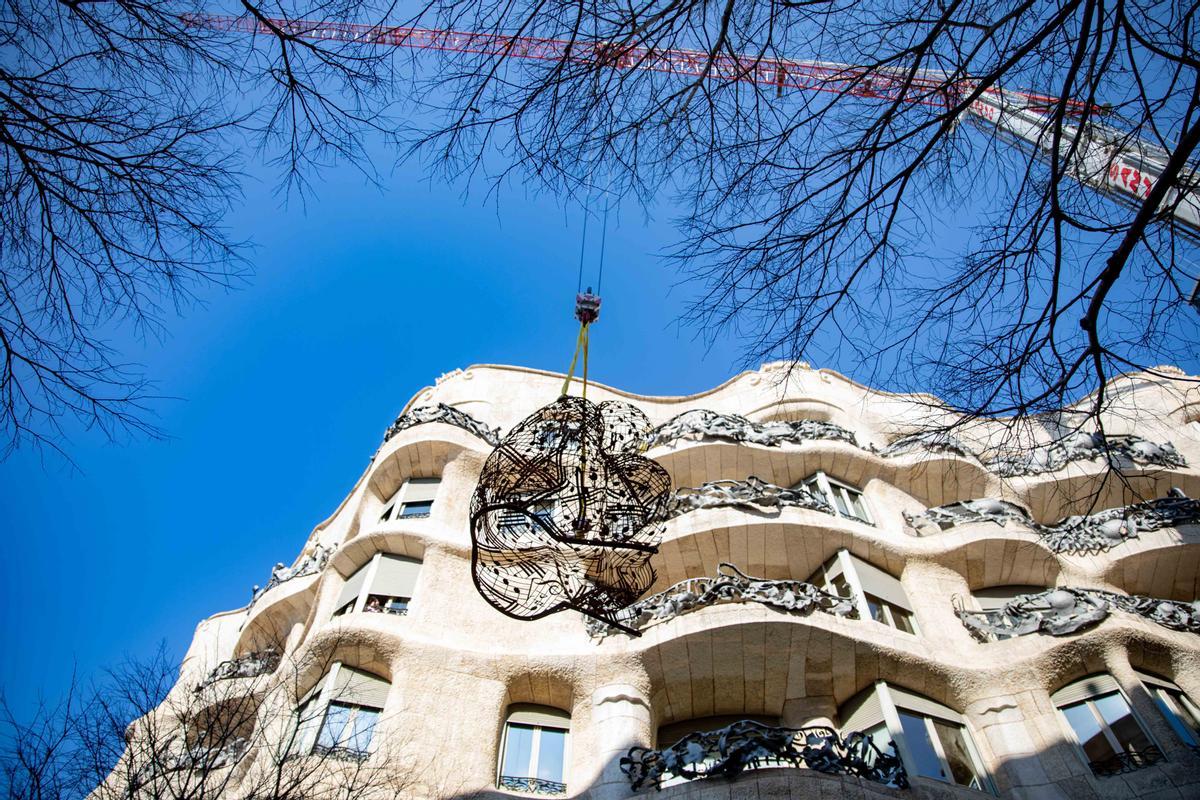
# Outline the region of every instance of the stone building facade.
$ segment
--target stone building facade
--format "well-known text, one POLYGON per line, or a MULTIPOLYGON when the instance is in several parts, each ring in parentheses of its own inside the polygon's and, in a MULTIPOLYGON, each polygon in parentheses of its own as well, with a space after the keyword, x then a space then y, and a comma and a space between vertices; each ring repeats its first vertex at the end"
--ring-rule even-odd
MULTIPOLYGON (((260 693, 262 706, 244 726, 248 742, 285 741, 291 758, 324 757, 390 767, 413 778, 401 795, 438 797, 542 795, 612 799, 660 790, 662 798, 1179 798, 1200 796, 1200 507, 1200 392, 1170 368, 1113 380, 1100 431, 1071 412, 1021 423, 979 422, 958 427, 934 397, 877 392, 830 371, 776 362, 695 396, 647 398, 591 384, 588 399, 631 402, 654 424, 645 452, 670 472, 676 497, 654 564, 658 578, 650 593, 622 617, 637 637, 566 611, 531 623, 510 619, 486 604, 472 584, 469 506, 476 480, 499 435, 558 395, 563 376, 506 366, 476 366, 446 375, 411 400, 347 498, 312 534, 292 566, 279 565, 246 608, 214 615, 199 625, 174 694, 200 700, 214 689, 260 693)), ((229 797, 264 757, 244 743, 217 768, 239 771, 226 784, 229 797)))

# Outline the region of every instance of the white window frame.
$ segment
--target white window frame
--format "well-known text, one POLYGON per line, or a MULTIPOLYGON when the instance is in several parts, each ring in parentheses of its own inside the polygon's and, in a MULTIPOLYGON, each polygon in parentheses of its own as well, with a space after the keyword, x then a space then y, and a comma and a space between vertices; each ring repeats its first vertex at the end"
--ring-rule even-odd
MULTIPOLYGON (((846 548, 837 550, 835 557, 826 561, 814 572, 813 577, 819 573, 824 585, 817 587, 833 593, 838 594, 830 579, 828 566, 835 560, 840 568, 840 575, 850 589, 860 619, 884 625, 901 634, 921 637, 921 629, 914 612, 910 609, 901 609, 907 611, 913 628, 912 632, 906 631, 896 626, 890 608, 894 603, 878 597, 874 592, 870 595, 882 601, 881 607, 887 621, 874 619, 866 598, 867 594, 854 564, 855 559, 846 548)), ((899 583, 899 579, 886 573, 895 580, 899 583)))
POLYGON ((1182 688, 1168 680, 1137 670, 1136 674, 1146 690, 1156 702, 1159 712, 1174 718, 1166 720, 1176 737, 1180 739, 1185 746, 1195 749, 1200 747, 1200 729, 1195 728, 1191 723, 1187 722, 1183 712, 1185 711, 1191 719, 1200 724, 1200 708, 1182 688), (1182 728, 1193 741, 1184 740, 1177 728, 1182 728))
POLYGON ((799 485, 810 486, 814 483, 826 502, 831 506, 836 516, 869 525, 875 526, 874 520, 862 490, 849 484, 830 477, 824 470, 818 470, 808 477, 801 481, 799 485), (847 509, 861 508, 863 514, 861 518, 852 514, 843 514, 839 509, 836 498, 839 492, 847 509))
POLYGON ((372 731, 371 739, 365 751, 354 751, 366 756, 374 752, 377 735, 377 727, 383 716, 384 707, 376 708, 365 704, 345 701, 331 695, 339 679, 339 674, 343 666, 341 662, 334 662, 322 678, 320 690, 298 704, 296 708, 296 726, 295 739, 291 744, 293 753, 305 755, 313 754, 325 725, 330 706, 335 703, 355 709, 346 724, 352 724, 358 709, 368 709, 377 710, 379 717, 372 731), (314 713, 309 717, 305 717, 306 710, 310 710, 314 713))
MULTIPOLYGON (((886 682, 880 681, 875 684, 875 690, 879 692, 880 704, 885 724, 907 770, 911 776, 920 776, 913 767, 916 763, 906 739, 899 713, 901 708, 907 713, 921 718, 926 730, 926 734, 940 763, 943 773, 950 778, 947 785, 977 788, 956 783, 953 779, 953 773, 936 729, 933 724, 934 717, 928 713, 902 705, 897 705, 886 682)), ((965 719, 938 718, 943 722, 960 727, 964 733, 963 738, 967 753, 982 785, 976 789, 994 795, 998 793, 990 773, 986 768, 975 743, 973 732, 965 719)))
POLYGON ((436 502, 436 497, 441 489, 441 476, 430 476, 428 477, 410 477, 405 480, 400 487, 384 505, 379 518, 380 523, 388 522, 394 523, 402 519, 423 519, 432 514, 432 510, 436 502), (406 504, 405 499, 414 481, 436 482, 437 488, 434 498, 417 502, 428 502, 430 506, 429 513, 421 516, 403 517, 403 511, 406 504))
POLYGON ((360 713, 364 711, 374 712, 377 716, 376 721, 371 730, 371 734, 365 750, 357 750, 347 744, 335 744, 334 749, 342 749, 365 757, 374 751, 375 735, 383 709, 370 706, 331 699, 326 705, 321 716, 321 723, 318 727, 310 752, 316 750, 320 743, 320 738, 328 721, 330 709, 336 706, 349 709, 350 713, 341 732, 343 735, 348 727, 352 732, 356 720, 360 713))
POLYGON ((537 771, 540 754, 541 732, 546 729, 562 731, 564 735, 563 764, 562 774, 560 783, 569 788, 569 781, 571 749, 570 719, 564 719, 562 726, 525 723, 512 721, 511 711, 505 718, 499 755, 497 760, 496 787, 503 791, 519 791, 504 787, 501 783, 501 777, 537 779, 537 771), (505 776, 504 766, 507 756, 509 733, 513 725, 534 729, 531 744, 530 762, 526 767, 528 774, 505 776))
MULTIPOLYGON (((346 603, 334 609, 330 619, 349 614, 364 612, 371 596, 378 596, 388 599, 405 599, 407 603, 406 609, 403 613, 387 612, 386 607, 382 613, 389 613, 393 616, 405 616, 412 613, 414 597, 390 596, 381 594, 375 591, 374 583, 384 556, 389 555, 399 556, 403 554, 394 554, 378 551, 372 556, 371 560, 359 570, 366 570, 363 584, 354 600, 346 603)), ((404 557, 418 562, 423 565, 423 560, 408 556, 404 557)), ((358 572, 352 573, 351 578, 358 572)))
MULTIPOLYGON (((1068 707, 1084 704, 1092 715, 1106 741, 1117 756, 1127 752, 1113 733, 1109 724, 1103 717, 1096 705, 1094 700, 1114 694, 1120 696, 1125 703, 1132 717, 1149 743, 1158 749, 1160 753, 1164 752, 1151 733, 1150 729, 1137 711, 1124 690, 1114 679, 1115 689, 1095 691, 1079 700, 1061 704, 1055 703, 1055 709, 1061 725, 1075 744, 1075 750, 1090 772, 1092 764, 1077 733, 1064 711, 1068 707)), ((1113 678, 1107 673, 1099 673, 1108 677, 1113 678)), ((1087 680, 1091 675, 1078 680, 1087 680)), ((1066 685, 1072 686, 1077 681, 1066 685)))

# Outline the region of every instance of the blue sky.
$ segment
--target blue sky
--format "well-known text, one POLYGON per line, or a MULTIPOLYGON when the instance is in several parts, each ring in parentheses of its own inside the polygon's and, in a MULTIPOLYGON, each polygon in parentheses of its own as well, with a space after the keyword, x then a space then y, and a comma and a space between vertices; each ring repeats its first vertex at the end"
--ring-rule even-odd
MULTIPOLYGON (((253 280, 240 291, 208 291, 205 305, 168 322, 169 338, 160 342, 112 341, 129 359, 141 362, 167 400, 157 402, 158 423, 172 438, 108 444, 98 433, 76 433, 68 448, 75 468, 53 455, 25 448, 0 464, 0 530, 7 545, 0 569, 0 686, 17 709, 29 709, 40 693, 53 700, 67 688, 73 671, 85 676, 128 656, 149 656, 161 641, 181 656, 199 619, 220 610, 242 606, 276 561, 291 562, 314 525, 331 513, 357 478, 404 402, 443 372, 474 363, 510 363, 561 371, 567 367, 578 326, 571 318, 580 244, 580 213, 511 189, 490 202, 480 190, 464 198, 462 185, 429 184, 418 166, 399 169, 379 192, 349 168, 319 174, 307 203, 280 203, 269 178, 249 185, 245 203, 232 220, 235 235, 253 238, 253 280)), ((642 393, 689 393, 713 386, 737 371, 740 352, 728 341, 711 350, 674 324, 688 295, 656 253, 673 241, 668 219, 647 220, 632 207, 612 216, 607 240, 603 316, 592 337, 591 373, 594 379, 642 393)), ((591 260, 597 257, 596 224, 589 230, 591 260)))

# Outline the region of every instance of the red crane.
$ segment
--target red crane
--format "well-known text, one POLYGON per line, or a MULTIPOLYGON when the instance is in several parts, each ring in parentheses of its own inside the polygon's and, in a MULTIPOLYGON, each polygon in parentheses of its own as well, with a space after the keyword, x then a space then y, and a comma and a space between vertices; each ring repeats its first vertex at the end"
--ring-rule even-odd
MULTIPOLYGON (((837 63, 730 55, 713 55, 704 51, 684 49, 657 50, 641 46, 411 27, 391 27, 353 23, 193 14, 183 16, 184 23, 214 29, 273 35, 280 33, 312 40, 341 41, 429 50, 485 54, 499 57, 598 64, 617 70, 645 70, 681 76, 738 81, 783 89, 834 92, 855 96, 936 105, 956 104, 979 89, 970 79, 956 82, 948 89, 941 77, 914 75, 900 70, 890 73, 837 63)), ((1063 124, 1061 142, 1077 144, 1067 168, 1076 180, 1138 206, 1149 194, 1164 169, 1169 154, 1161 148, 1092 119, 1083 126, 1063 124)), ((1051 112, 1060 99, 1035 93, 987 87, 968 105, 966 115, 981 125, 1032 146, 1044 158, 1052 153, 1051 112)), ((1196 192, 1172 186, 1163 203, 1178 231, 1200 240, 1200 197, 1196 192)), ((1065 105, 1069 118, 1103 115, 1103 108, 1069 99, 1065 105)), ((1196 185, 1197 169, 1193 166, 1183 177, 1182 185, 1196 185)))

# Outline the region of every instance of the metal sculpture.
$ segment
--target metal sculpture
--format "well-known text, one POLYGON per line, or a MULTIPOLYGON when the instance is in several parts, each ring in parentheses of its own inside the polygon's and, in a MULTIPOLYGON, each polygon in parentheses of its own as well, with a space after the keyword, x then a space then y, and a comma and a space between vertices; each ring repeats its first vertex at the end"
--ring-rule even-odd
POLYGON ((1130 539, 1137 538, 1140 532, 1200 523, 1200 500, 1190 499, 1178 488, 1170 490, 1166 497, 1090 514, 1067 517, 1051 525, 1036 523, 1023 508, 1007 501, 991 498, 985 498, 959 502, 933 508, 916 515, 904 513, 904 517, 911 528, 920 535, 947 530, 958 525, 988 520, 1004 527, 1009 521, 1015 521, 1036 533, 1050 551, 1057 553, 1094 554, 1108 550, 1130 539))
POLYGON ((457 426, 495 447, 499 441, 499 428, 489 428, 465 412, 440 402, 434 405, 416 406, 401 414, 387 429, 384 436, 384 442, 388 441, 400 432, 419 425, 438 422, 457 426))
POLYGON ((1034 524, 1026 511, 1016 504, 996 498, 981 498, 957 502, 927 509, 924 513, 914 515, 907 512, 901 513, 909 526, 920 535, 924 535, 923 531, 940 532, 962 524, 981 521, 991 521, 1003 526, 1012 519, 1030 527, 1034 524))
POLYGON ((223 661, 213 668, 202 682, 196 686, 195 692, 199 693, 209 686, 219 681, 232 679, 257 677, 274 672, 281 660, 281 653, 274 648, 268 648, 262 651, 250 653, 239 658, 223 661))
POLYGON ((1058 587, 1041 593, 1020 595, 1011 600, 1000 609, 992 611, 976 611, 965 609, 960 602, 956 602, 956 612, 963 624, 977 639, 984 641, 1041 632, 1056 636, 1068 635, 1103 622, 1114 609, 1136 614, 1164 627, 1185 632, 1200 633, 1200 600, 1189 603, 1139 596, 1123 595, 1102 590, 1058 587))
POLYGON ((784 442, 796 444, 809 440, 822 439, 840 441, 859 446, 854 434, 848 430, 832 423, 814 420, 780 421, 756 423, 738 415, 724 414, 704 409, 697 409, 680 414, 649 432, 646 437, 647 447, 667 444, 680 439, 704 440, 713 439, 769 446, 777 446, 784 442))
POLYGON ((720 563, 716 576, 689 579, 676 584, 668 589, 622 609, 611 621, 587 621, 588 634, 600 639, 616 631, 637 632, 695 610, 717 604, 754 602, 791 613, 807 613, 818 610, 844 617, 853 617, 856 613, 853 599, 826 592, 809 583, 793 580, 769 580, 747 576, 730 563, 720 563))
POLYGON ((537 619, 568 607, 622 628, 616 617, 648 589, 655 578, 649 559, 654 554, 671 498, 669 474, 662 467, 639 453, 650 423, 640 411, 624 403, 606 402, 598 406, 582 398, 563 396, 521 422, 501 442, 485 462, 471 505, 473 579, 482 596, 499 611, 517 619, 537 619))
POLYGON ((756 512, 777 512, 787 506, 806 508, 830 514, 836 513, 832 506, 821 496, 805 485, 786 489, 750 475, 745 481, 725 479, 707 482, 696 488, 682 488, 676 491, 669 512, 670 517, 680 516, 695 510, 722 507, 733 507, 756 512))
POLYGON ((734 778, 744 770, 761 767, 806 767, 828 774, 849 774, 901 789, 909 785, 904 765, 893 749, 885 753, 877 748, 868 734, 853 732, 843 738, 831 727, 815 726, 796 729, 769 726, 750 720, 743 720, 716 731, 691 733, 669 747, 661 750, 633 746, 619 763, 635 792, 648 784, 660 789, 664 778, 678 777, 688 780, 719 777, 734 778))
POLYGON ((1154 443, 1134 435, 1109 438, 1100 433, 1090 433, 1079 431, 1043 446, 1018 454, 1005 454, 985 462, 985 466, 1002 477, 1030 476, 1055 471, 1072 461, 1106 459, 1112 467, 1119 468, 1125 464, 1158 466, 1171 468, 1186 467, 1186 461, 1170 443, 1154 443))
POLYGON ((900 437, 881 450, 880 454, 885 457, 896 457, 917 450, 948 453, 966 458, 973 458, 977 455, 960 440, 949 432, 943 431, 923 431, 900 437))
POLYGON ((251 606, 266 593, 278 585, 293 579, 314 574, 323 570, 332 554, 334 548, 330 546, 314 545, 310 550, 306 551, 294 566, 288 567, 279 561, 273 568, 271 575, 266 585, 261 587, 255 584, 252 588, 251 606))

